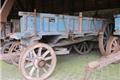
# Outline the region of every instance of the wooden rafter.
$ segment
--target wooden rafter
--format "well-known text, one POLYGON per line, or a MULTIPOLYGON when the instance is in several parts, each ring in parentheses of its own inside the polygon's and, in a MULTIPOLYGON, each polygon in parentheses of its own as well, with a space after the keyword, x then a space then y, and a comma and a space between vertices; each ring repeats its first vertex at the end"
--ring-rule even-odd
POLYGON ((11 10, 12 6, 14 2, 14 0, 5 0, 5 1, 1 9, 0 10, 0 22, 6 22, 7 20, 7 18, 11 10))

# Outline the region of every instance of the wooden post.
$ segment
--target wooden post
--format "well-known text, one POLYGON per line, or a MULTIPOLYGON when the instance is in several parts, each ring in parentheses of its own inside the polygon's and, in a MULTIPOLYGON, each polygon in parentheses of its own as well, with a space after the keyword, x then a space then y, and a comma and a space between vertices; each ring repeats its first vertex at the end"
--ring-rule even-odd
POLYGON ((36 9, 34 9, 34 32, 36 37, 37 33, 37 21, 36 23, 37 19, 37 16, 36 9))
POLYGON ((80 30, 80 33, 82 33, 82 18, 83 20, 82 12, 79 13, 80 21, 79 26, 80 30))

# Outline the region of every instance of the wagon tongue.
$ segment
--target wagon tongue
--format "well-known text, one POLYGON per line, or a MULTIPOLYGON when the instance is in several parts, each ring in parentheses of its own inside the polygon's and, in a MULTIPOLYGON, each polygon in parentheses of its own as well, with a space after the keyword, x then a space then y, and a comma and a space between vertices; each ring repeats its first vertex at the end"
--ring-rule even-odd
POLYGON ((120 60, 120 51, 117 52, 113 54, 111 54, 105 57, 100 58, 99 60, 93 61, 89 63, 88 64, 87 68, 86 69, 86 73, 83 80, 88 80, 92 77, 89 75, 93 74, 91 73, 97 70, 101 69, 109 65, 110 64, 120 60))

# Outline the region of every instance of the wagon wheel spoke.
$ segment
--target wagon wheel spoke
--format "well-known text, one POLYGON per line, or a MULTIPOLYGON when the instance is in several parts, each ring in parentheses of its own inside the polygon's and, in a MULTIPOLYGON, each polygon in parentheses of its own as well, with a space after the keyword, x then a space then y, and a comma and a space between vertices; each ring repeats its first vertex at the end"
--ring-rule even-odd
POLYGON ((32 53, 35 59, 37 56, 37 55, 33 49, 32 52, 32 53))
POLYGON ((84 49, 84 45, 82 45, 77 48, 81 51, 84 49))
POLYGON ((119 49, 120 44, 119 43, 119 38, 111 36, 109 40, 106 48, 106 52, 107 54, 106 55, 112 54, 118 51, 119 49))
POLYGON ((84 52, 86 52, 88 49, 88 45, 85 41, 84 45, 85 47, 83 48, 85 48, 84 52))
POLYGON ((25 66, 25 68, 28 68, 34 65, 33 64, 31 61, 29 64, 28 62, 25 66))
POLYGON ((105 32, 104 35, 106 37, 108 37, 108 32, 105 32))
POLYGON ((42 48, 39 48, 38 52, 38 56, 42 56, 41 55, 42 48))
POLYGON ((47 51, 41 56, 45 58, 45 57, 51 52, 47 50, 47 51))
POLYGON ((86 48, 84 44, 83 52, 86 52, 86 48))
POLYGON ((103 44, 104 48, 105 48, 107 44, 107 40, 102 41, 104 42, 104 46, 103 44))
POLYGON ((89 49, 89 46, 86 42, 86 49, 89 49))
POLYGON ((16 45, 16 46, 15 50, 18 51, 20 51, 21 50, 20 45, 16 45))
POLYGON ((51 66, 51 65, 47 63, 46 64, 46 65, 49 69, 51 66))
POLYGON ((79 48, 84 46, 82 44, 78 44, 77 48, 80 49, 82 48, 79 48))
POLYGON ((30 71, 29 74, 31 76, 32 76, 36 69, 34 66, 33 66, 30 71))
POLYGON ((84 47, 83 52, 86 52, 86 45, 84 43, 84 47))
POLYGON ((50 55, 49 57, 45 57, 45 61, 53 59, 52 58, 50 55))
POLYGON ((27 57, 26 60, 26 61, 30 61, 31 62, 35 60, 31 57, 27 57))
POLYGON ((29 52, 27 56, 27 58, 31 58, 30 59, 34 58, 33 54, 31 53, 33 52, 29 52))
POLYGON ((36 72, 36 77, 39 78, 40 76, 40 70, 38 68, 36 72))
POLYGON ((11 45, 15 43, 13 42, 8 42, 10 43, 6 43, 3 47, 2 52, 1 50, 2 54, 8 54, 9 51, 11 46, 13 46, 11 45))
POLYGON ((45 69, 47 68, 42 68, 42 69, 45 73, 49 72, 45 69))
POLYGON ((20 52, 20 50, 16 48, 14 48, 13 52, 20 52))
POLYGON ((118 41, 116 39, 114 42, 113 40, 113 45, 116 46, 118 45, 118 41))
POLYGON ((29 47, 25 50, 20 58, 19 63, 21 65, 19 65, 21 72, 22 70, 23 75, 26 79, 35 80, 43 80, 50 76, 54 70, 56 65, 56 56, 53 50, 50 46, 47 45, 42 43, 43 44, 35 44, 29 47))

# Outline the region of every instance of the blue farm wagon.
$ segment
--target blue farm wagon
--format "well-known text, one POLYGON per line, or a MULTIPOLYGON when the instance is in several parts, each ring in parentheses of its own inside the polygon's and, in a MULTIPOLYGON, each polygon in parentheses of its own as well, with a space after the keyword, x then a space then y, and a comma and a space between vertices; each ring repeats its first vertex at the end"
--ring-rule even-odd
POLYGON ((109 37, 113 30, 113 28, 109 23, 107 19, 96 18, 88 17, 83 17, 81 12, 78 16, 61 15, 55 14, 38 13, 34 12, 19 12, 20 17, 21 15, 20 22, 20 32, 13 33, 10 37, 12 40, 17 41, 10 47, 8 52, 11 57, 11 60, 13 64, 18 65, 19 63, 19 67, 24 77, 30 80, 44 80, 50 76, 54 70, 57 62, 56 54, 57 55, 69 54, 69 53, 71 49, 72 48, 80 54, 85 54, 89 53, 92 49, 93 45, 92 41, 97 41, 98 38, 99 40, 100 51, 104 54, 103 55, 105 54, 106 43, 109 37), (99 33, 99 39, 98 37, 97 39, 98 35, 99 33))

